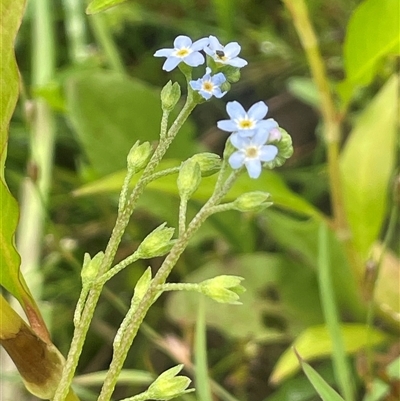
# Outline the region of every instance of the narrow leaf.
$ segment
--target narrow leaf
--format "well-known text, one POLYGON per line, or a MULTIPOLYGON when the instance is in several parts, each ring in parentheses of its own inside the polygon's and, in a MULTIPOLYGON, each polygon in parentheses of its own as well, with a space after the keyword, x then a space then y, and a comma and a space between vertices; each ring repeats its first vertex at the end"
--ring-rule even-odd
POLYGON ((309 365, 301 359, 300 355, 297 354, 299 361, 304 372, 317 392, 321 397, 323 401, 346 401, 332 388, 331 388, 327 382, 309 365))
POLYGON ((374 241, 378 238, 386 212, 388 187, 395 164, 398 111, 398 84, 399 80, 397 75, 393 75, 362 113, 351 133, 341 157, 340 164, 345 208, 355 247, 360 253, 362 257, 366 257, 374 241))

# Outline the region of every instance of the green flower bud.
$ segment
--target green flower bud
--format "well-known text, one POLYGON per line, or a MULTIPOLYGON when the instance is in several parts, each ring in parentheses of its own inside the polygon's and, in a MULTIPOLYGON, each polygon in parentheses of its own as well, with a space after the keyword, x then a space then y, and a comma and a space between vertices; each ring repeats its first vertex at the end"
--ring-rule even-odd
POLYGON ((224 74, 226 78, 229 83, 235 83, 239 81, 241 76, 240 69, 241 68, 231 66, 229 65, 223 65, 223 67, 219 69, 219 72, 225 73, 224 74))
POLYGON ((136 284, 134 291, 133 302, 140 302, 143 297, 147 291, 149 287, 151 282, 152 276, 151 268, 149 267, 148 267, 136 284))
POLYGON ((197 189, 201 181, 201 169, 198 162, 192 159, 189 159, 182 163, 177 180, 178 189, 182 199, 189 199, 191 196, 197 189))
POLYGON ((205 295, 220 303, 241 304, 238 300, 239 299, 239 295, 245 291, 245 288, 239 284, 244 278, 237 276, 226 275, 223 275, 204 281, 199 284, 199 291, 205 295))
POLYGON ((149 142, 145 142, 139 145, 140 141, 137 141, 132 147, 129 152, 127 159, 128 168, 136 172, 137 172, 145 168, 151 156, 152 152, 152 147, 149 142))
POLYGON ((186 390, 191 382, 189 378, 185 376, 176 376, 182 369, 184 365, 180 364, 164 372, 151 384, 146 392, 148 399, 159 400, 169 400, 173 398, 177 397, 190 392, 195 390, 193 389, 186 390))
POLYGON ((173 85, 171 81, 168 81, 168 82, 163 88, 161 92, 161 97, 162 109, 167 112, 169 112, 173 110, 180 98, 181 94, 181 89, 178 83, 176 81, 173 85))
POLYGON ((138 257, 139 258, 144 259, 162 256, 169 252, 172 247, 174 243, 171 239, 174 233, 174 228, 166 228, 166 223, 163 223, 149 234, 143 241, 139 246, 136 252, 138 257))
POLYGON ((90 255, 87 253, 85 253, 84 258, 83 266, 82 267, 81 274, 82 282, 84 286, 93 282, 96 277, 103 259, 104 258, 104 254, 103 252, 99 252, 91 259, 90 255))
POLYGON ((269 201, 271 196, 269 193, 260 191, 255 191, 240 195, 233 203, 233 207, 237 210, 243 212, 256 211, 260 211, 272 205, 273 203, 269 201))
POLYGON ((222 163, 219 155, 213 153, 205 152, 204 153, 196 154, 189 159, 196 162, 199 164, 202 177, 206 177, 214 174, 219 171, 222 163))
POLYGON ((268 143, 275 145, 278 149, 278 154, 273 160, 269 162, 263 163, 263 167, 271 169, 282 166, 286 161, 288 159, 292 156, 293 152, 292 137, 282 128, 280 127, 273 130, 270 134, 270 138, 268 143))

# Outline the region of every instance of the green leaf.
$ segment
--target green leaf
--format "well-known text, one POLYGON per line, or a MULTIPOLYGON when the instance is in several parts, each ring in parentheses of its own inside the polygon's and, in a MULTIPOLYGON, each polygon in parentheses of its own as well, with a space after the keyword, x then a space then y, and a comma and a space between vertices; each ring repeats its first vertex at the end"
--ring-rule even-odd
MULTIPOLYGON (((265 223, 267 234, 275 240, 281 247, 287 251, 288 255, 294 255, 293 259, 301 261, 304 266, 308 266, 317 271, 318 249, 318 232, 320 224, 328 224, 323 220, 315 218, 307 220, 301 219, 282 213, 270 208, 266 214, 265 223)), ((365 314, 365 310, 360 300, 358 292, 358 284, 350 268, 342 245, 338 240, 334 232, 329 231, 330 264, 334 267, 332 273, 333 284, 339 305, 349 313, 358 318, 364 318, 365 314)))
MULTIPOLYGON (((326 357, 332 354, 332 343, 326 326, 319 325, 308 328, 296 338, 292 345, 283 354, 278 361, 270 378, 270 381, 277 384, 296 372, 299 368, 299 363, 292 349, 293 347, 301 354, 304 359, 308 361, 326 357)), ((343 338, 345 349, 348 354, 354 353, 368 346, 376 346, 388 340, 387 336, 382 332, 378 330, 362 324, 341 324, 341 333, 343 338)))
POLYGON ((333 388, 329 386, 329 385, 312 367, 302 360, 298 354, 299 361, 304 372, 317 392, 321 397, 323 401, 345 401, 333 388))
MULTIPOLYGON (((82 145, 92 167, 102 176, 126 167, 126 158, 130 149, 136 140, 145 141, 158 140, 162 113, 159 91, 138 80, 132 79, 120 74, 108 71, 96 71, 77 73, 68 80, 66 90, 68 112, 79 141, 82 145)), ((168 157, 176 157, 180 159, 191 156, 196 151, 193 139, 194 129, 190 123, 186 122, 177 136, 167 153, 168 157)), ((171 113, 171 120, 178 114, 171 113)))
POLYGON ((380 232, 386 211, 388 188, 395 164, 398 111, 397 103, 398 97, 398 75, 393 75, 362 113, 351 133, 341 157, 340 164, 344 203, 348 221, 351 229, 352 237, 355 246, 363 258, 366 257, 373 243, 377 238, 380 232))
POLYGON ((346 74, 346 78, 355 84, 366 85, 370 83, 374 75, 378 62, 384 57, 393 52, 398 52, 399 40, 400 40, 399 29, 399 4, 398 0, 366 0, 359 5, 354 12, 349 22, 344 47, 344 57, 346 74))
POLYGON ((92 0, 89 4, 86 9, 86 13, 89 14, 93 14, 98 13, 112 7, 124 2, 128 0, 92 0))
POLYGON ((25 0, 3 0, 0 9, 0 29, 2 33, 2 38, 0 42, 0 75, 3 83, 1 88, 0 141, 0 261, 1 272, 0 277, 0 284, 20 302, 26 314, 33 329, 43 338, 48 338, 47 330, 41 315, 20 271, 20 257, 15 248, 14 237, 18 221, 19 213, 17 202, 10 193, 4 178, 4 170, 7 153, 8 131, 9 123, 17 101, 19 89, 19 77, 14 52, 14 41, 21 22, 25 6, 25 0))

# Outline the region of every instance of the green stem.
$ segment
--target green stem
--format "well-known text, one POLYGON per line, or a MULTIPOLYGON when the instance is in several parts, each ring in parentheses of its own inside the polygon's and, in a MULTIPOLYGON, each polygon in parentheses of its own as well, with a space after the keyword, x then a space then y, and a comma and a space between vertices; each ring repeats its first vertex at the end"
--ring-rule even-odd
POLYGON ((112 37, 109 29, 107 26, 104 15, 100 13, 101 14, 91 15, 89 18, 93 31, 94 35, 96 39, 96 43, 100 44, 105 54, 109 65, 113 70, 125 75, 126 74, 126 70, 112 37))
POLYGON ((329 169, 329 175, 332 192, 333 202, 333 211, 337 227, 341 228, 345 230, 347 227, 345 218, 341 192, 340 179, 338 165, 338 148, 340 141, 340 125, 337 111, 336 111, 325 67, 318 45, 318 41, 311 23, 308 13, 307 7, 304 0, 282 0, 291 14, 293 21, 306 55, 311 71, 312 75, 320 96, 321 102, 320 110, 323 118, 324 126, 324 137, 327 145, 329 169))
POLYGON ((150 286, 137 308, 135 313, 125 331, 126 335, 122 337, 120 343, 114 349, 114 354, 101 391, 98 401, 109 401, 113 392, 128 352, 143 320, 147 312, 157 297, 159 290, 159 286, 165 283, 171 271, 190 240, 204 222, 210 215, 209 211, 222 199, 232 186, 239 173, 237 170, 231 175, 221 187, 216 187, 214 193, 189 224, 185 232, 180 236, 168 255, 152 281, 150 286))
POLYGON ((68 48, 71 60, 75 63, 79 63, 83 61, 88 57, 87 44, 86 26, 82 1, 80 0, 63 0, 63 5, 65 12, 65 24, 67 37, 69 44, 68 48))
POLYGON ((336 304, 336 301, 332 282, 329 250, 328 227, 321 222, 319 232, 318 274, 320 295, 322 308, 324 313, 324 317, 331 341, 333 350, 332 355, 335 376, 344 397, 347 401, 354 401, 354 390, 351 379, 350 369, 348 363, 340 326, 339 315, 336 304))
MULTIPOLYGON (((171 143, 186 120, 196 105, 193 101, 192 97, 188 96, 185 104, 177 118, 169 130, 165 139, 161 141, 135 187, 124 209, 120 211, 117 216, 117 220, 106 248, 101 266, 99 267, 98 278, 105 274, 111 267, 117 250, 134 209, 139 198, 146 186, 151 180, 152 175, 171 143)), ((81 317, 79 324, 75 329, 71 345, 61 379, 54 397, 53 401, 64 401, 69 387, 72 381, 89 327, 102 289, 102 284, 97 284, 89 292, 81 317)))

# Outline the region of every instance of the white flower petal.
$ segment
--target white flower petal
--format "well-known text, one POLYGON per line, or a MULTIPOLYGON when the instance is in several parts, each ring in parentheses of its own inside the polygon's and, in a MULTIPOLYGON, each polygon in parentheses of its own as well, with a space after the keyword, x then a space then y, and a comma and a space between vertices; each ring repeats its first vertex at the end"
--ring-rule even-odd
POLYGON ((265 145, 267 146, 262 146, 259 151, 259 159, 264 162, 268 162, 273 160, 277 155, 278 153, 278 149, 276 146, 272 145, 265 145))
POLYGON ((246 114, 246 113, 243 107, 240 103, 236 101, 232 101, 227 103, 226 108, 228 114, 231 119, 236 119, 243 118, 246 114))
POLYGON ((233 132, 237 130, 237 127, 235 123, 231 120, 222 120, 217 122, 217 127, 222 130, 225 131, 229 132, 233 132))
POLYGON ((241 58, 237 57, 234 58, 229 60, 224 64, 227 64, 234 67, 241 68, 247 65, 248 64, 247 61, 241 58))
POLYGON ((196 67, 204 63, 205 60, 203 55, 201 53, 197 52, 193 52, 184 58, 184 62, 188 65, 194 67, 196 67))
POLYGON ((173 53, 174 49, 170 49, 164 48, 166 49, 161 49, 156 51, 154 54, 155 57, 168 57, 173 53))
POLYGON ((248 159, 245 161, 245 165, 247 170, 250 177, 251 178, 255 179, 259 177, 261 173, 262 168, 260 160, 256 159, 248 159))
POLYGON ((191 47, 193 51, 198 51, 202 50, 208 46, 209 42, 209 38, 201 38, 193 43, 191 47))
POLYGON ((174 57, 168 57, 164 63, 162 69, 169 72, 170 71, 174 69, 182 60, 182 59, 174 57))
POLYGON ((174 41, 174 48, 177 49, 186 48, 190 48, 192 44, 192 40, 187 36, 183 35, 179 35, 174 41))
POLYGON ((252 143, 255 145, 260 146, 264 145, 267 141, 269 137, 269 131, 266 130, 262 128, 258 128, 260 129, 257 129, 253 137, 252 138, 252 143))
POLYGON ((229 157, 228 161, 230 165, 233 169, 237 169, 243 166, 245 160, 245 156, 243 152, 241 151, 236 151, 229 157))
POLYGON ((233 133, 229 138, 232 145, 238 149, 244 149, 250 146, 250 140, 251 139, 242 137, 237 133, 233 133))
POLYGON ((256 120, 262 120, 266 115, 268 111, 268 108, 266 104, 262 101, 255 103, 249 110, 247 114, 248 114, 249 118, 256 120))
POLYGON ((215 36, 210 35, 209 38, 209 46, 215 53, 215 50, 223 50, 223 47, 215 36))
POLYGON ((224 48, 224 51, 226 57, 233 58, 235 57, 240 53, 241 49, 240 45, 236 42, 230 42, 232 43, 228 43, 224 48))

